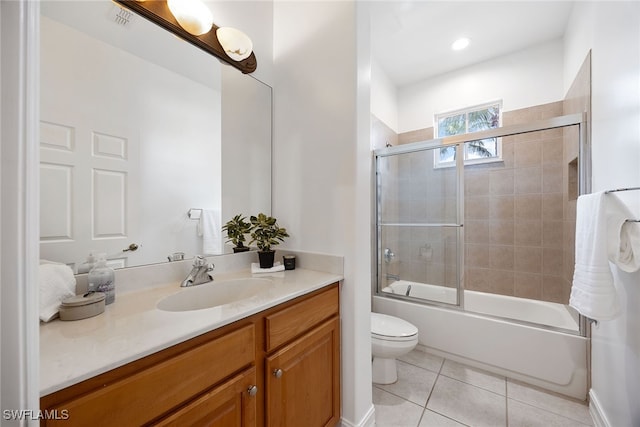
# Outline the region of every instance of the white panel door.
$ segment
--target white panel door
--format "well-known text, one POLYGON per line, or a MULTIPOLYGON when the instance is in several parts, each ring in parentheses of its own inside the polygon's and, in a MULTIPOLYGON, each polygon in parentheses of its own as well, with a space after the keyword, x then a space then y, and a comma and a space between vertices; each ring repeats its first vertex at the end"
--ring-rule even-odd
POLYGON ((137 195, 136 180, 139 151, 136 132, 128 129, 118 129, 117 125, 100 122, 100 118, 90 117, 67 104, 66 111, 42 112, 43 117, 57 119, 41 122, 40 169, 41 191, 41 258, 75 265, 82 263, 90 251, 106 253, 110 264, 114 267, 124 267, 128 265, 128 258, 137 256, 139 252, 124 251, 132 242, 140 245, 137 220, 135 216, 137 195))

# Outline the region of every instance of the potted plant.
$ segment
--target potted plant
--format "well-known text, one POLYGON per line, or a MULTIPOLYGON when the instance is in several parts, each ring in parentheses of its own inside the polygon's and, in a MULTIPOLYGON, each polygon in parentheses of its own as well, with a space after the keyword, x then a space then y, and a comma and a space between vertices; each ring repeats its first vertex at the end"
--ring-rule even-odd
POLYGON ((245 235, 251 232, 252 223, 246 221, 246 217, 239 214, 230 219, 222 228, 222 231, 226 232, 228 238, 227 242, 231 242, 234 246, 233 249, 234 253, 247 251, 251 248, 244 246, 244 242, 246 239, 245 235))
POLYGON ((260 263, 260 268, 272 268, 274 263, 275 251, 270 247, 277 245, 284 240, 285 237, 289 237, 286 229, 278 226, 276 218, 261 213, 256 216, 250 216, 251 227, 251 239, 250 244, 256 241, 260 263))

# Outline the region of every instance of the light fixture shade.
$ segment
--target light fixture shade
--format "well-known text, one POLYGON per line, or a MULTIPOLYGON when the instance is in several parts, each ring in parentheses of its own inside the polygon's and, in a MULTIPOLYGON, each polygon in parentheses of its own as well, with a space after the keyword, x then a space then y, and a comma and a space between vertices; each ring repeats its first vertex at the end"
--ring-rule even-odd
POLYGON ((211 30, 213 23, 213 17, 210 10, 204 3, 199 0, 167 0, 167 4, 171 12, 182 28, 191 34, 197 36, 207 33, 211 30))
POLYGON ((216 35, 220 44, 227 55, 230 58, 235 61, 241 61, 247 58, 251 55, 253 47, 251 39, 244 33, 234 28, 228 27, 222 27, 217 29, 216 35))

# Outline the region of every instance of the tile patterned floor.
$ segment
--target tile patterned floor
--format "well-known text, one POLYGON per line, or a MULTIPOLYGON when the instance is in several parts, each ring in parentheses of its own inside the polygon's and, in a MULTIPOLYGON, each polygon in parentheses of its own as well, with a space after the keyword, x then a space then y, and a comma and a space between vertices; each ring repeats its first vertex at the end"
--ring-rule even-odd
POLYGON ((390 385, 373 385, 373 402, 375 406, 376 427, 527 427, 577 427, 594 426, 587 405, 582 402, 543 391, 528 385, 427 353, 421 346, 398 360, 398 381, 390 385))

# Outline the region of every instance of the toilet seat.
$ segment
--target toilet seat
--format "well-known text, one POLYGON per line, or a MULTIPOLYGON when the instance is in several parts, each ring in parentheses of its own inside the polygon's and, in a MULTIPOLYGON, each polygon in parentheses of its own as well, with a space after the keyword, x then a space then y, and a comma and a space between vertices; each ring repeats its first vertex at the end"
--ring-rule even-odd
POLYGON ((399 342, 415 340, 419 330, 412 324, 402 319, 395 317, 378 313, 371 313, 371 334, 372 338, 384 341, 390 341, 399 342))

